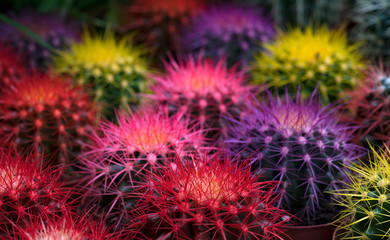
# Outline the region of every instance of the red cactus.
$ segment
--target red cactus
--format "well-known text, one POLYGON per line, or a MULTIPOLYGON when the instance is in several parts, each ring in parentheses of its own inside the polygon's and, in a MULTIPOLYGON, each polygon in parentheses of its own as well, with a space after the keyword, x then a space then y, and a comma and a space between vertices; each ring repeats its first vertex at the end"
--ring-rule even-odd
POLYGON ((20 76, 25 73, 26 69, 22 66, 22 63, 20 57, 11 51, 10 49, 0 45, 0 91, 1 91, 5 88, 9 88, 11 84, 12 84, 16 81, 19 80, 20 76))
POLYGON ((115 240, 119 240, 119 233, 114 234, 109 232, 109 228, 106 227, 103 220, 96 221, 86 213, 84 213, 80 216, 78 216, 69 211, 63 211, 60 215, 50 214, 42 214, 41 216, 37 216, 32 222, 26 224, 26 228, 14 227, 13 232, 9 233, 9 239, 14 240, 26 240, 47 239, 60 240, 58 239, 75 240, 87 239, 96 240, 104 240, 108 239, 115 240))
POLYGON ((71 191, 62 187, 62 183, 58 181, 61 169, 54 170, 51 168, 45 168, 42 164, 42 158, 37 158, 32 151, 27 154, 20 154, 12 147, 7 150, 0 148, 0 231, 10 229, 12 224, 22 224, 29 221, 37 216, 46 213, 55 213, 71 204, 66 202, 71 191))
POLYGON ((349 121, 354 121, 359 127, 357 133, 355 134, 357 142, 363 145, 367 145, 367 141, 374 145, 379 146, 390 145, 390 139, 389 135, 390 131, 390 72, 385 70, 384 69, 382 64, 378 67, 371 67, 371 69, 365 73, 365 79, 358 88, 351 93, 351 99, 347 107, 352 113, 354 119, 346 118, 349 121))
POLYGON ((238 120, 246 107, 247 101, 251 98, 250 95, 254 88, 245 84, 245 76, 244 72, 238 72, 233 68, 229 70, 222 59, 215 64, 212 60, 204 59, 200 55, 197 60, 191 57, 184 61, 176 62, 172 59, 171 63, 166 65, 166 72, 165 76, 155 76, 156 83, 152 88, 155 94, 153 97, 161 104, 168 106, 171 112, 186 111, 192 121, 199 123, 200 128, 205 130, 208 138, 217 139, 222 139, 226 137, 226 128, 229 118, 238 120))
POLYGON ((281 227, 287 223, 291 216, 284 211, 273 206, 280 196, 275 193, 278 183, 273 181, 265 182, 257 182, 259 176, 252 176, 246 164, 234 165, 226 155, 220 152, 213 157, 194 155, 193 159, 185 165, 179 156, 171 166, 162 169, 159 173, 150 175, 150 179, 147 186, 149 190, 138 192, 140 198, 139 203, 131 212, 132 222, 127 233, 129 238, 134 239, 282 239, 283 234, 281 227))
POLYGON ((89 99, 82 89, 73 87, 71 82, 55 76, 40 74, 34 74, 30 75, 26 75, 11 88, 4 90, 0 97, 0 144, 4 146, 13 145, 24 148, 31 146, 36 146, 39 153, 50 153, 57 158, 60 164, 72 159, 72 155, 81 151, 81 142, 87 139, 86 134, 94 123, 94 115, 93 106, 89 99))
POLYGON ((85 187, 89 190, 85 198, 90 198, 88 203, 95 203, 94 206, 101 207, 104 215, 114 219, 115 223, 119 223, 123 216, 127 213, 126 209, 133 205, 133 199, 125 194, 137 188, 139 184, 145 181, 144 174, 146 170, 154 172, 171 159, 174 153, 183 154, 196 148, 202 143, 202 136, 197 132, 193 132, 188 127, 188 122, 181 120, 182 116, 178 114, 170 117, 164 109, 160 108, 158 109, 139 109, 138 112, 123 111, 117 115, 117 119, 118 125, 110 122, 103 122, 99 129, 101 136, 95 133, 92 138, 94 143, 90 148, 91 149, 82 156, 82 168, 85 175, 85 187))

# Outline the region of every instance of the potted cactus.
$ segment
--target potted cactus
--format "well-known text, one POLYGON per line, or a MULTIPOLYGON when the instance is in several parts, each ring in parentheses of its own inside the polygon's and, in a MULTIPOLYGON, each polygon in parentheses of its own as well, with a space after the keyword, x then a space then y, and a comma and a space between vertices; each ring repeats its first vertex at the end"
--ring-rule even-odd
POLYGON ((334 192, 336 197, 341 198, 337 203, 346 209, 341 211, 339 216, 340 228, 339 234, 334 237, 337 239, 360 239, 371 240, 390 239, 390 233, 389 228, 390 218, 389 214, 390 198, 389 196, 390 192, 390 162, 389 149, 387 146, 385 151, 375 152, 373 147, 370 148, 375 153, 369 165, 362 163, 355 163, 348 167, 351 172, 348 176, 349 178, 345 188, 340 192, 334 192))
POLYGON ((194 154, 191 159, 184 161, 182 157, 177 156, 175 161, 170 165, 166 165, 159 173, 149 175, 149 181, 145 186, 146 190, 137 192, 140 199, 137 206, 129 212, 132 220, 126 233, 128 239, 260 239, 269 240, 284 239, 283 226, 287 225, 292 216, 283 210, 274 206, 281 196, 275 192, 279 185, 277 181, 271 181, 263 182, 257 181, 260 175, 251 175, 250 168, 246 167, 247 161, 243 161, 240 165, 236 165, 222 149, 218 149, 214 156, 194 154))
MULTIPOLYGON (((243 159, 252 156, 251 167, 252 173, 256 175, 263 171, 266 180, 280 180, 283 188, 283 196, 277 204, 302 220, 299 224, 303 226, 311 226, 304 230, 308 231, 316 225, 322 225, 329 228, 329 223, 339 210, 332 202, 332 195, 327 191, 338 190, 341 186, 339 180, 344 178, 343 164, 347 165, 356 158, 361 151, 361 148, 349 142, 351 138, 347 133, 349 126, 337 124, 337 119, 332 114, 332 106, 321 107, 318 96, 314 92, 308 100, 302 100, 299 91, 295 100, 287 96, 282 99, 273 97, 268 93, 269 98, 267 102, 252 106, 241 122, 235 121, 229 131, 230 138, 226 143, 231 152, 241 154, 243 159)), ((301 239, 300 235, 295 235, 290 229, 288 233, 294 239, 301 239)), ((302 235, 308 235, 308 239, 320 239, 309 235, 305 231, 302 235)), ((332 233, 330 231, 326 237, 324 234, 324 239, 330 238, 332 233)))

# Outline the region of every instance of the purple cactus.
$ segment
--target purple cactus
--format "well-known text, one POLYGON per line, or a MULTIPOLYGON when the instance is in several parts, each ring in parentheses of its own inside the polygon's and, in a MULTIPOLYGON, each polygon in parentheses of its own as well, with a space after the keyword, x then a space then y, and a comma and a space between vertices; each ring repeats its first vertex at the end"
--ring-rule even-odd
POLYGON ((344 179, 345 175, 343 164, 347 165, 361 155, 363 149, 353 144, 349 143, 351 136, 347 134, 347 130, 351 130, 350 126, 337 124, 337 118, 333 115, 335 108, 331 105, 321 107, 318 96, 313 93, 309 100, 302 100, 299 91, 295 101, 288 96, 283 99, 275 98, 269 93, 269 100, 256 106, 252 106, 242 122, 234 122, 229 130, 231 139, 226 141, 230 150, 235 153, 240 153, 246 158, 250 156, 253 157, 251 168, 253 173, 258 174, 262 171, 268 181, 272 179, 284 182, 284 196, 279 204, 301 219, 305 225, 319 224, 329 222, 338 210, 332 203, 332 194, 328 191, 337 190, 342 186, 340 180, 344 179))
MULTIPOLYGON (((8 14, 11 19, 28 28, 50 44, 56 49, 60 49, 65 47, 67 42, 71 40, 78 40, 80 37, 80 26, 74 22, 68 22, 63 18, 62 18, 57 15, 45 13, 45 14, 26 10, 17 14, 13 13, 8 14)), ((30 36, 16 28, 6 23, 1 23, 0 26, 0 42, 11 47, 15 52, 24 56, 25 62, 31 69, 38 68, 47 68, 51 58, 51 54, 50 51, 40 44, 30 36)))
POLYGON ((227 58, 229 67, 238 62, 246 63, 253 59, 251 53, 261 51, 261 44, 270 40, 274 37, 275 31, 270 18, 265 15, 262 10, 245 7, 240 7, 232 5, 222 6, 212 7, 191 18, 191 24, 183 40, 184 48, 188 51, 195 52, 204 51, 205 56, 219 58, 223 57, 227 58))

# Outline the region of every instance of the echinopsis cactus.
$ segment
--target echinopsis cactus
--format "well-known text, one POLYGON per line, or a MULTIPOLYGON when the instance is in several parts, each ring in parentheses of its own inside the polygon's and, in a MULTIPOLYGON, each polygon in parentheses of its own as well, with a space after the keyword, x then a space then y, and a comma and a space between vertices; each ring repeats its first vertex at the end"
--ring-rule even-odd
POLYGON ((21 57, 17 54, 12 51, 13 50, 0 44, 0 91, 2 91, 6 88, 10 88, 11 86, 14 82, 19 80, 23 74, 25 74, 26 70, 23 65, 21 57))
POLYGON ((336 197, 342 198, 338 203, 346 209, 341 211, 338 221, 342 230, 339 232, 341 239, 363 239, 370 240, 389 239, 390 235, 389 226, 390 218, 389 214, 390 198, 389 196, 390 192, 390 163, 389 165, 390 157, 388 154, 389 148, 386 154, 383 150, 381 153, 375 152, 375 147, 370 147, 374 153, 374 157, 368 166, 363 163, 350 166, 351 174, 348 175, 349 179, 347 186, 343 191, 334 193, 336 197))
POLYGON ((165 57, 168 51, 171 51, 178 48, 179 41, 178 36, 180 36, 183 28, 187 26, 189 22, 189 17, 196 15, 199 10, 203 8, 203 0, 138 0, 126 9, 128 10, 130 18, 126 28, 137 31, 137 33, 135 37, 137 42, 144 43, 146 42, 156 57, 165 57))
POLYGON ((82 171, 85 175, 83 186, 87 191, 85 199, 87 203, 92 203, 99 208, 97 213, 109 218, 109 224, 120 224, 127 213, 126 209, 133 207, 135 199, 129 196, 139 185, 146 181, 145 173, 158 171, 161 166, 172 160, 172 155, 177 153, 184 156, 191 152, 201 148, 202 136, 188 127, 188 122, 182 120, 181 113, 169 117, 167 111, 161 108, 152 108, 146 109, 142 108, 135 112, 120 112, 117 116, 118 125, 110 122, 103 122, 98 130, 102 135, 93 134, 93 143, 88 151, 82 157, 82 171))
POLYGON ((227 155, 220 151, 212 157, 208 155, 194 155, 190 161, 184 161, 179 157, 170 165, 163 168, 159 173, 150 175, 150 179, 146 186, 147 190, 138 192, 140 199, 137 206, 130 214, 132 220, 128 232, 128 239, 240 239, 283 239, 283 232, 282 227, 288 224, 291 216, 283 210, 273 206, 281 196, 276 193, 278 182, 274 181, 264 182, 257 181, 260 176, 253 176, 244 163, 237 165, 231 161, 227 155))
POLYGON ((275 41, 263 45, 265 50, 254 58, 257 58, 253 63, 253 83, 266 83, 269 88, 283 93, 284 87, 288 87, 289 92, 296 92, 300 84, 302 87, 302 95, 309 96, 318 85, 322 100, 327 103, 335 100, 339 100, 345 98, 345 90, 354 88, 357 84, 358 77, 361 75, 361 69, 363 65, 360 54, 356 50, 358 44, 348 45, 346 34, 341 29, 334 31, 328 30, 327 26, 308 26, 303 30, 296 28, 286 32, 279 31, 275 41))
POLYGON ((197 59, 190 57, 185 60, 177 62, 173 60, 165 67, 166 75, 154 77, 156 84, 150 87, 154 93, 152 97, 162 105, 167 106, 171 113, 181 112, 185 112, 192 122, 198 123, 199 129, 203 129, 207 138, 218 141, 226 136, 227 117, 239 119, 246 107, 247 103, 251 98, 251 92, 256 88, 246 85, 245 80, 245 75, 243 71, 238 71, 234 68, 228 69, 222 59, 216 63, 208 59, 202 59, 201 54, 197 59))
POLYGON ((139 99, 136 94, 142 92, 146 89, 147 83, 145 76, 147 69, 146 59, 144 57, 144 50, 130 43, 130 37, 123 37, 120 41, 116 40, 113 33, 107 33, 103 36, 93 35, 85 33, 83 41, 79 43, 72 43, 69 50, 59 51, 59 56, 55 58, 55 64, 56 68, 59 72, 72 77, 76 81, 78 85, 89 85, 93 89, 93 93, 96 102, 99 102, 100 109, 98 111, 109 118, 114 117, 114 107, 133 105, 139 104, 139 99))
POLYGON ((46 239, 51 240, 80 240, 84 239, 97 240, 103 240, 108 239, 119 240, 119 233, 110 233, 108 228, 102 219, 98 220, 92 219, 94 217, 88 216, 88 212, 84 212, 80 217, 71 211, 67 210, 64 210, 57 214, 48 213, 37 216, 30 221, 26 223, 24 227, 15 226, 9 234, 9 240, 42 240, 46 239))
POLYGON ((251 168, 254 175, 263 172, 267 180, 277 180, 283 182, 284 193, 279 205, 302 220, 305 225, 328 223, 337 212, 336 208, 331 205, 331 195, 328 191, 340 189, 339 180, 344 179, 343 164, 347 165, 361 154, 361 148, 349 142, 351 137, 347 132, 349 126, 337 124, 337 119, 332 114, 331 106, 322 108, 318 99, 313 94, 309 100, 302 101, 299 92, 295 101, 288 97, 274 99, 269 92, 269 101, 257 106, 253 105, 244 119, 239 124, 235 121, 229 131, 231 138, 225 142, 232 153, 241 153, 243 158, 252 157, 251 168))
POLYGON ((36 147, 39 154, 50 155, 47 157, 54 157, 56 165, 69 164, 74 159, 75 155, 81 152, 83 142, 87 141, 87 134, 95 124, 94 118, 95 114, 93 104, 82 88, 77 87, 73 87, 71 82, 54 75, 35 73, 37 74, 24 75, 22 79, 14 84, 9 88, 3 90, 0 96, 0 145, 7 146, 13 145, 25 149, 32 146, 36 147))
POLYGON ((373 67, 365 73, 365 78, 357 89, 351 92, 351 98, 346 107, 351 111, 352 119, 348 119, 348 121, 354 121, 359 128, 357 129, 356 140, 361 144, 367 146, 368 141, 376 147, 381 147, 390 144, 390 138, 388 134, 390 131, 390 104, 389 100, 390 92, 390 76, 389 72, 384 70, 382 65, 377 68, 373 67))
MULTIPOLYGON (((61 49, 67 46, 71 41, 75 41, 79 39, 80 29, 74 22, 68 22, 64 19, 54 14, 46 14, 29 11, 23 11, 17 14, 10 14, 10 17, 15 21, 31 30, 49 44, 55 49, 61 49)), ((25 64, 32 69, 38 69, 36 68, 46 69, 51 61, 52 53, 38 42, 27 34, 16 28, 6 23, 1 23, 0 28, 2 33, 0 37, 0 42, 6 46, 11 47, 14 51, 22 56, 25 64)))
POLYGON ((362 46, 362 50, 365 56, 375 60, 383 60, 387 67, 390 62, 390 51, 388 47, 390 43, 390 34, 388 30, 390 26, 390 24, 388 20, 390 16, 390 2, 386 0, 357 0, 352 11, 351 17, 354 23, 353 27, 351 30, 351 38, 355 41, 361 41, 365 43, 362 46))
POLYGON ((67 208, 70 204, 65 201, 71 192, 62 187, 62 183, 59 181, 60 171, 52 168, 44 168, 42 161, 43 159, 34 155, 33 150, 29 150, 28 153, 22 154, 11 147, 7 149, 0 149, 0 234, 4 231, 9 231, 14 226, 19 226, 24 227, 24 224, 29 222, 42 214, 50 213, 54 214, 67 208))
POLYGON ((270 19, 264 15, 260 9, 255 9, 247 7, 240 7, 232 5, 216 6, 203 11, 191 19, 187 32, 183 38, 183 43, 184 47, 187 51, 198 52, 203 52, 205 57, 220 58, 226 58, 228 66, 232 66, 238 62, 246 64, 253 59, 252 53, 261 51, 263 47, 259 44, 272 40, 275 34, 274 28, 270 19))

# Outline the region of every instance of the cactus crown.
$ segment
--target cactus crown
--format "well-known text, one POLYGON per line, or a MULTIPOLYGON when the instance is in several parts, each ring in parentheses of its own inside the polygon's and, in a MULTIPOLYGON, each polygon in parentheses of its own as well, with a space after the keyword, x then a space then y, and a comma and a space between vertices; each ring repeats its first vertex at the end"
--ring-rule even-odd
POLYGON ((143 50, 133 46, 128 43, 130 36, 125 37, 118 41, 115 38, 113 33, 108 32, 103 35, 94 35, 85 31, 82 43, 76 43, 74 42, 70 44, 70 49, 61 51, 58 52, 57 63, 58 69, 66 71, 68 70, 69 65, 81 65, 78 67, 83 67, 90 70, 93 67, 100 67, 112 69, 112 71, 119 71, 119 64, 130 64, 136 68, 140 73, 146 70, 145 60, 142 58, 143 50))
POLYGON ((390 198, 390 165, 389 161, 390 157, 388 153, 389 149, 377 151, 371 146, 374 156, 370 161, 369 166, 362 162, 354 164, 348 167, 352 172, 348 174, 349 180, 346 184, 346 188, 334 193, 337 196, 342 198, 338 203, 347 209, 341 211, 338 221, 341 221, 341 227, 346 230, 343 234, 343 239, 355 239, 359 238, 372 240, 377 239, 388 239, 390 236, 390 230, 389 226, 390 218, 389 214, 390 198))
POLYGON ((173 17, 177 15, 185 13, 189 11, 191 12, 198 8, 202 6, 201 1, 191 0, 138 0, 136 4, 138 6, 144 6, 151 10, 156 12, 161 11, 168 13, 169 15, 173 17))

